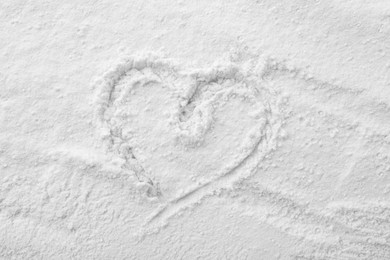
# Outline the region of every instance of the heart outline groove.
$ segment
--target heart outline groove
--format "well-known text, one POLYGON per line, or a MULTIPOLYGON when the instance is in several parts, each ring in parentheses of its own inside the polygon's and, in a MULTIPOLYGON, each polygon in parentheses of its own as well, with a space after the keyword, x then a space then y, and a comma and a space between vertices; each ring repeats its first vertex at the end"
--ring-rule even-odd
POLYGON ((255 172, 261 160, 277 147, 279 134, 283 124, 283 114, 280 107, 281 99, 261 78, 261 73, 245 70, 239 64, 231 63, 213 66, 208 69, 198 69, 188 68, 171 60, 150 54, 146 55, 130 57, 124 60, 98 82, 98 90, 96 101, 96 121, 100 136, 108 149, 123 159, 123 168, 130 171, 137 177, 140 186, 144 186, 147 197, 159 200, 160 206, 145 224, 159 226, 166 223, 167 219, 184 209, 197 203, 205 197, 215 194, 222 189, 227 189, 236 183, 249 177, 255 172))

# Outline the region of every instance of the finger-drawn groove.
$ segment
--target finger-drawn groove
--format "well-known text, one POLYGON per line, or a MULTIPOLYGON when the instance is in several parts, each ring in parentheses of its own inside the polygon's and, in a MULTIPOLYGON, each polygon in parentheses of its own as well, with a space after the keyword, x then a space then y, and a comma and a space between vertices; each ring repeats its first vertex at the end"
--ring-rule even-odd
MULTIPOLYGON (((162 122, 158 123, 160 128, 171 132, 177 142, 177 146, 167 149, 177 149, 182 146, 189 151, 188 156, 183 158, 171 157, 173 161, 181 167, 186 165, 197 154, 205 157, 210 152, 199 152, 209 145, 211 149, 216 149, 208 144, 220 138, 228 138, 240 133, 233 128, 223 129, 236 122, 231 120, 224 122, 231 115, 218 116, 219 109, 224 112, 234 108, 233 113, 245 113, 239 118, 244 118, 247 126, 241 126, 244 135, 235 137, 241 144, 227 147, 231 142, 221 141, 222 147, 228 148, 231 155, 223 155, 225 159, 219 162, 220 168, 212 166, 206 166, 212 170, 206 180, 194 185, 184 184, 179 188, 183 190, 182 195, 166 196, 163 191, 159 191, 164 205, 148 220, 147 225, 154 226, 159 226, 183 209, 198 202, 204 197, 231 186, 234 182, 250 176, 264 156, 276 146, 278 134, 283 123, 279 100, 277 94, 267 87, 258 75, 242 70, 238 65, 232 64, 221 66, 215 66, 210 69, 195 69, 189 70, 160 58, 152 56, 129 58, 119 65, 103 78, 97 97, 97 120, 99 129, 102 133, 103 139, 107 141, 109 149, 125 159, 127 168, 131 168, 139 180, 141 175, 145 177, 148 183, 152 185, 162 183, 166 180, 156 176, 156 172, 150 171, 141 165, 148 155, 143 155, 142 147, 133 147, 134 140, 132 131, 139 121, 128 121, 139 107, 134 107, 133 92, 141 94, 136 94, 138 98, 143 100, 142 106, 148 109, 149 104, 158 107, 157 103, 164 102, 168 112, 169 106, 178 111, 171 114, 166 124, 162 122), (151 91, 150 87, 161 92, 166 98, 160 97, 160 101, 156 99, 156 103, 150 103, 149 96, 138 91, 151 91), (218 127, 219 131, 228 131, 219 137, 218 132, 214 135, 207 137, 216 131, 214 127, 218 127), (240 109, 249 109, 249 111, 237 111, 240 109), (242 105, 234 107, 235 102, 242 105)), ((200 171, 204 168, 201 162, 199 167, 200 171)), ((161 137, 165 134, 165 130, 161 130, 161 137)), ((161 143, 158 136, 155 143, 161 143)))

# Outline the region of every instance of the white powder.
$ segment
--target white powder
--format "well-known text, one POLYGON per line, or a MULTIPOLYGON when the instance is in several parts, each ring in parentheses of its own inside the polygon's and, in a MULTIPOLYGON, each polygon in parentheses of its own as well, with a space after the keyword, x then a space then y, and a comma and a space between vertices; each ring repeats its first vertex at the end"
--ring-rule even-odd
POLYGON ((0 259, 390 259, 390 61, 390 5, 385 1, 267 1, 118 1, 110 3, 99 0, 92 3, 73 1, 44 3, 9 1, 0 4, 1 41, 0 96, 0 259))

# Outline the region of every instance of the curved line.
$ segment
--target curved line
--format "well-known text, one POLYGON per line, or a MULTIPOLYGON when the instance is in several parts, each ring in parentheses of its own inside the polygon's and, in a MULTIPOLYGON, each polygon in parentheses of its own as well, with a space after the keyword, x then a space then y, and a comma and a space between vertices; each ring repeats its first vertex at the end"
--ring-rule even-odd
MULTIPOLYGON (((168 219, 178 213, 178 212, 192 204, 194 204, 206 196, 224 187, 226 187, 232 184, 239 179, 243 177, 242 174, 237 173, 238 169, 242 167, 248 160, 255 156, 258 149, 264 138, 261 136, 257 143, 248 155, 238 164, 221 176, 202 185, 188 192, 187 193, 172 200, 166 205, 151 217, 146 223, 146 225, 151 225, 157 222, 162 222, 168 219)), ((250 175, 249 173, 247 177, 250 175)), ((253 169, 249 170, 252 171, 253 169)))

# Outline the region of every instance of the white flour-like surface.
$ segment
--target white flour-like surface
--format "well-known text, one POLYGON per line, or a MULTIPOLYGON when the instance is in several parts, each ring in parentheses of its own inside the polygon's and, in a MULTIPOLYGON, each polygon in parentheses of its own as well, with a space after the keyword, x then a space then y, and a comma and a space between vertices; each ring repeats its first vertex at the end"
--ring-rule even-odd
POLYGON ((0 4, 0 259, 382 259, 390 259, 390 5, 387 1, 159 1, 97 1, 93 2, 79 1, 6 1, 0 4))

